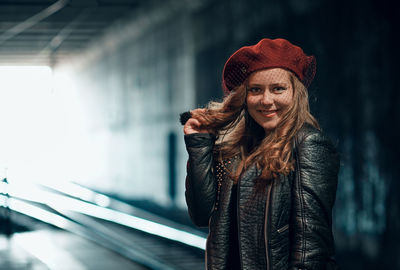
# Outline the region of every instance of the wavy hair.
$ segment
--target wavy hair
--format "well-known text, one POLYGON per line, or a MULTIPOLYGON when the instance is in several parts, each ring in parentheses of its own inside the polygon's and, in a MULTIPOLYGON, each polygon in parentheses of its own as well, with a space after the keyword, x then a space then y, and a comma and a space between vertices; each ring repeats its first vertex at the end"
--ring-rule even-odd
POLYGON ((203 127, 217 136, 215 148, 216 157, 220 162, 235 156, 241 156, 241 161, 235 171, 230 173, 233 180, 237 182, 243 172, 252 164, 256 164, 261 171, 259 178, 264 179, 276 179, 280 173, 286 175, 294 170, 294 162, 292 154, 293 144, 293 139, 296 134, 305 123, 308 123, 320 130, 317 120, 310 114, 307 89, 292 72, 288 71, 293 90, 293 102, 282 116, 281 120, 273 131, 266 134, 263 128, 256 123, 248 113, 246 108, 247 86, 247 81, 233 90, 222 102, 217 102, 213 101, 209 103, 204 111, 193 111, 192 116, 200 121, 203 127))

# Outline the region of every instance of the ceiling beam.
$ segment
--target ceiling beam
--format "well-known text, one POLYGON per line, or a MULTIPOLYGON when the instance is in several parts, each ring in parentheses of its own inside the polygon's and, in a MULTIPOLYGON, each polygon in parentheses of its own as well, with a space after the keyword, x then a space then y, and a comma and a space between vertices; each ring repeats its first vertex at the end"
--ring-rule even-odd
MULTIPOLYGON (((48 57, 51 63, 55 62, 55 57, 54 55, 63 43, 66 44, 70 48, 75 46, 71 45, 75 42, 71 40, 65 41, 73 32, 77 27, 90 13, 93 10, 86 8, 73 20, 68 24, 56 35, 52 39, 38 54, 37 57, 40 58, 44 57, 48 57)), ((82 47, 82 42, 78 40, 77 44, 80 44, 77 46, 78 48, 82 47)))
POLYGON ((69 1, 70 0, 60 0, 55 3, 38 13, 24 21, 16 25, 5 32, 1 35, 0 36, 0 45, 11 38, 36 24, 46 18, 57 12, 66 6, 69 1))

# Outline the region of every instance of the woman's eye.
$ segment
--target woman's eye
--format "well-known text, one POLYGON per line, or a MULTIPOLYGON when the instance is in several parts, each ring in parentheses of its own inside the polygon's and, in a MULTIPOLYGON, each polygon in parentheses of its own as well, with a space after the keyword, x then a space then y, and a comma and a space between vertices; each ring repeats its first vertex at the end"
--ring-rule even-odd
POLYGON ((286 87, 280 86, 276 86, 272 89, 275 91, 282 91, 286 90, 286 87))
POLYGON ((248 91, 252 93, 258 93, 262 90, 260 88, 256 87, 252 87, 251 89, 250 87, 248 91))

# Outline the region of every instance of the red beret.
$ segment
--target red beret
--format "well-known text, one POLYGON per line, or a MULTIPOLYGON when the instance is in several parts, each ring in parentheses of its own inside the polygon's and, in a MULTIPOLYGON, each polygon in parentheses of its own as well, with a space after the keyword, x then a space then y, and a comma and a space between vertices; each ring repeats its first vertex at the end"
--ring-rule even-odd
POLYGON ((257 45, 243 47, 238 50, 229 58, 225 64, 223 71, 222 85, 225 93, 229 93, 234 88, 242 84, 245 80, 252 72, 264 69, 273 68, 283 68, 293 72, 306 87, 308 87, 313 79, 316 71, 316 61, 314 56, 307 56, 300 47, 294 45, 284 39, 275 39, 273 40, 265 38, 256 44, 257 45))

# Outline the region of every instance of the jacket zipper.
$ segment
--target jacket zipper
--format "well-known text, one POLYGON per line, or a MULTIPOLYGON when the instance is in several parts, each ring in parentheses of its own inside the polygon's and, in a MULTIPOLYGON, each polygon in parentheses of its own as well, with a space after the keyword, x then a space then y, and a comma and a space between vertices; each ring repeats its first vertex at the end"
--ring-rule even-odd
POLYGON ((289 224, 287 224, 281 228, 277 230, 278 233, 282 233, 288 229, 289 228, 289 224))
POLYGON ((271 201, 270 203, 271 197, 271 192, 273 183, 270 183, 268 189, 267 193, 266 206, 265 214, 264 229, 265 248, 266 256, 266 264, 267 268, 265 269, 269 270, 270 268, 270 251, 268 239, 268 235, 270 231, 270 221, 269 217, 270 211, 269 212, 271 201))

